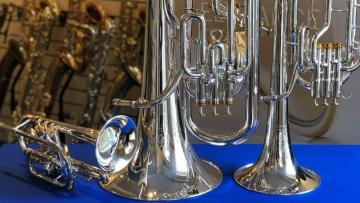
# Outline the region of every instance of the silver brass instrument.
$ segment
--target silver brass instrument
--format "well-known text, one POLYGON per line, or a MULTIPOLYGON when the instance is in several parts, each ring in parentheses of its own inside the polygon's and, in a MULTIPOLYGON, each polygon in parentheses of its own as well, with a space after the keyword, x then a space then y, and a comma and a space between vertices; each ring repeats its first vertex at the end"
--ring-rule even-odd
POLYGON ((77 175, 81 175, 89 180, 96 179, 102 184, 108 183, 112 178, 108 176, 108 172, 115 173, 121 170, 133 155, 136 139, 135 141, 134 128, 135 124, 130 120, 125 117, 117 117, 117 120, 113 119, 112 122, 108 122, 98 136, 99 132, 92 130, 37 117, 28 115, 23 117, 22 124, 15 129, 16 136, 19 136, 19 143, 26 156, 29 168, 31 174, 43 180, 55 185, 69 190, 73 188, 75 181, 77 175), (62 145, 59 136, 60 133, 78 139, 96 146, 96 157, 101 168, 96 167, 72 158, 71 158, 69 149, 67 145, 62 145), (122 131, 117 131, 120 126, 122 131), (114 142, 109 143, 110 139, 114 142), (30 141, 31 145, 28 144, 30 141))
POLYGON ((356 0, 347 0, 344 9, 334 9, 333 0, 327 0, 324 26, 318 30, 307 26, 299 26, 297 20, 298 0, 274 0, 274 16, 273 20, 274 42, 271 89, 271 95, 261 97, 261 99, 270 103, 267 131, 263 150, 257 162, 240 168, 234 175, 236 182, 245 188, 262 193, 283 195, 305 193, 313 190, 319 186, 320 180, 319 176, 309 169, 298 166, 292 151, 289 134, 288 115, 288 99, 297 81, 302 86, 311 91, 311 95, 314 100, 315 105, 338 105, 340 100, 343 96, 342 91, 343 84, 348 80, 352 72, 359 68, 359 48, 356 40, 357 28, 356 14, 359 5, 356 0), (343 12, 347 15, 345 44, 337 43, 321 43, 324 34, 328 32, 333 22, 333 16, 335 12, 343 12), (312 75, 311 81, 307 81, 302 75, 309 71, 312 75), (292 72, 290 81, 286 78, 288 70, 292 72))
POLYGON ((51 30, 57 20, 59 13, 59 11, 56 0, 43 0, 39 1, 24 1, 24 14, 23 29, 28 35, 24 37, 24 42, 28 56, 28 60, 26 63, 25 67, 28 73, 24 90, 21 100, 13 112, 14 121, 18 124, 19 120, 24 114, 29 113, 44 116, 45 109, 51 97, 48 93, 44 91, 45 87, 45 82, 48 71, 43 65, 44 55, 47 49, 51 39, 51 30))
MULTIPOLYGON (((98 177, 101 187, 117 195, 133 199, 148 200, 166 200, 181 199, 200 195, 212 190, 221 182, 222 174, 216 166, 197 157, 189 142, 190 133, 206 142, 219 145, 243 143, 256 129, 258 118, 258 101, 268 102, 270 106, 265 144, 258 162, 239 168, 234 175, 235 182, 250 190, 268 194, 295 194, 308 192, 318 187, 320 180, 319 176, 311 170, 298 166, 292 152, 288 121, 288 98, 297 82, 311 91, 315 104, 338 105, 342 95, 341 87, 355 70, 360 66, 358 43, 355 38, 358 27, 355 18, 359 5, 356 0, 347 0, 347 8, 342 10, 334 9, 332 0, 327 0, 325 26, 319 30, 304 26, 298 26, 297 18, 298 0, 274 0, 272 28, 265 27, 260 22, 260 0, 250 0, 239 2, 232 0, 213 0, 211 8, 215 16, 226 20, 226 29, 220 28, 208 29, 205 13, 195 7, 192 0, 185 0, 185 14, 179 19, 175 14, 174 2, 170 0, 147 0, 147 8, 146 39, 141 99, 134 101, 114 98, 113 105, 140 108, 137 128, 127 116, 117 116, 109 120, 99 132, 32 116, 27 116, 17 129, 24 151, 38 157, 28 160, 45 167, 45 180, 57 184, 57 179, 47 179, 47 177, 64 177, 65 171, 59 170, 59 164, 69 171, 84 171, 85 177, 98 177), (204 108, 211 107, 213 116, 221 116, 221 106, 225 106, 225 114, 229 115, 236 96, 244 92, 246 97, 246 122, 237 130, 228 134, 213 134, 199 128, 192 117, 191 101, 194 100, 201 116, 205 115, 204 108), (68 161, 62 161, 67 156, 57 154, 68 151, 56 143, 56 131, 93 143, 96 139, 96 156, 101 169, 83 164, 78 164, 68 156, 68 161), (274 46, 271 81, 271 94, 262 96, 258 95, 260 32, 270 32, 271 29, 274 36, 274 46), (331 25, 333 13, 342 11, 347 14, 347 36, 345 44, 336 43, 324 43, 320 41, 331 25), (39 149, 28 152, 27 139, 40 142, 39 149), (314 77, 308 82, 302 75, 309 71, 314 77), (45 158, 38 158, 45 155, 51 155, 45 158), (287 71, 291 72, 289 81, 287 71)), ((42 174, 32 173, 41 178, 42 174)))
MULTIPOLYGON (((137 128, 130 128, 123 124, 131 123, 129 118, 121 116, 110 119, 98 135, 97 153, 99 164, 104 171, 108 172, 108 181, 99 185, 114 194, 133 199, 150 200, 162 200, 181 199, 201 195, 215 188, 221 182, 222 176, 221 171, 214 164, 199 159, 194 152, 188 140, 189 135, 183 124, 184 119, 183 114, 184 107, 181 103, 180 96, 181 92, 176 89, 182 84, 184 73, 182 68, 173 66, 169 56, 174 56, 169 48, 176 41, 173 35, 179 28, 179 23, 174 14, 174 8, 171 1, 163 0, 148 0, 147 5, 147 24, 142 96, 139 101, 132 101, 116 100, 115 103, 141 108, 139 115, 137 128), (125 136, 120 136, 121 132, 133 132, 125 136)), ((86 140, 87 135, 81 135, 85 131, 81 131, 75 127, 70 127, 64 132, 72 132, 67 134, 79 135, 86 140)), ((43 134, 43 129, 35 129, 36 134, 43 134)), ((44 166, 49 161, 37 162, 44 166)), ((58 123, 59 128, 68 125, 58 123)), ((45 119, 50 125, 54 122, 45 119)), ((19 126, 24 126, 25 121, 19 126)), ((19 128, 19 132, 25 132, 19 128)), ((180 47, 179 42, 176 46, 180 47)))

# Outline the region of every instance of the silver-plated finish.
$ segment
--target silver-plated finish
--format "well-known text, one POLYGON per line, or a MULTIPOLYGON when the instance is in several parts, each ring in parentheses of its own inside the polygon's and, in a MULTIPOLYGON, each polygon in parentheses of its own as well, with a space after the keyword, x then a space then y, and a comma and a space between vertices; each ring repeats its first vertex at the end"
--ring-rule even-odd
MULTIPOLYGON (((86 177, 106 177, 106 179, 99 179, 100 186, 111 193, 132 199, 147 200, 171 200, 188 198, 200 195, 210 191, 219 185, 222 179, 222 174, 218 167, 197 157, 189 141, 189 135, 184 126, 184 115, 185 107, 179 90, 183 89, 184 70, 170 62, 171 50, 181 46, 176 43, 171 43, 178 27, 176 23, 169 15, 173 15, 172 3, 168 4, 168 0, 149 0, 147 7, 147 21, 142 95, 138 102, 131 101, 117 100, 121 104, 136 106, 140 104, 140 109, 137 129, 129 117, 117 116, 108 121, 99 133, 86 129, 40 118, 41 122, 37 125, 25 129, 21 126, 28 126, 26 118, 17 130, 23 150, 29 156, 56 154, 55 159, 30 159, 46 169, 48 165, 57 169, 57 164, 62 163, 60 170, 46 170, 45 177, 38 173, 32 174, 58 186, 58 179, 51 179, 58 173, 64 178, 63 186, 71 186, 75 177, 72 172, 77 170, 70 156, 64 156, 66 150, 58 145, 58 139, 55 132, 61 131, 67 135, 92 143, 96 142, 96 157, 101 168, 94 168, 89 175, 87 170, 81 174, 86 177), (29 151, 26 139, 37 141, 39 136, 51 143, 40 142, 40 149, 29 151), (41 128, 44 124, 48 128, 41 128)), ((31 121, 38 120, 30 116, 31 121)), ((94 166, 84 165, 89 169, 94 166)))
MULTIPOLYGON (((246 1, 245 6, 245 13, 241 13, 241 9, 236 5, 234 0, 229 0, 223 3, 227 11, 225 15, 224 10, 219 10, 221 1, 213 0, 213 10, 215 17, 220 18, 226 16, 227 24, 227 43, 220 42, 223 31, 219 29, 210 30, 212 41, 209 46, 208 50, 201 47, 200 56, 197 63, 201 65, 195 74, 186 64, 186 49, 188 47, 185 35, 182 35, 183 39, 181 42, 183 47, 181 60, 184 60, 183 65, 188 76, 188 80, 187 84, 198 83, 195 89, 188 88, 191 96, 186 96, 186 116, 185 123, 188 130, 199 139, 208 143, 217 145, 234 144, 239 144, 245 141, 253 133, 257 126, 258 120, 258 104, 259 100, 258 89, 259 79, 258 75, 259 67, 258 59, 259 43, 259 31, 260 27, 259 16, 259 0, 246 1), (246 118, 244 125, 239 125, 239 129, 233 132, 226 134, 216 134, 208 132, 200 128, 194 121, 190 104, 191 97, 195 98, 195 101, 200 109, 199 115, 204 115, 202 108, 207 105, 212 107, 213 111, 213 115, 218 116, 217 109, 221 105, 226 105, 226 114, 231 114, 230 107, 233 103, 234 97, 244 86, 245 83, 247 85, 246 94, 246 104, 245 108, 246 118), (246 27, 239 23, 244 15, 246 15, 246 27), (244 50, 239 51, 238 44, 245 47, 244 50), (209 51, 209 59, 206 59, 205 53, 209 51), (209 67, 210 71, 206 72, 206 67, 209 67), (220 36, 215 35, 219 32, 220 36)), ((186 17, 196 17, 195 13, 188 13, 186 17)), ((205 42, 199 46, 206 46, 205 42)))
POLYGON ((357 26, 356 14, 359 6, 355 0, 347 0, 344 9, 334 9, 334 4, 333 0, 327 0, 324 26, 317 31, 311 36, 309 27, 300 27, 298 37, 299 49, 297 55, 299 58, 299 66, 307 72, 313 72, 313 79, 309 82, 300 75, 297 80, 304 87, 311 90, 311 94, 314 99, 314 104, 327 106, 332 105, 339 106, 341 98, 347 98, 342 95, 341 88, 348 80, 350 77, 352 72, 356 70, 360 67, 358 42, 355 36, 358 31, 357 26), (329 30, 332 25, 333 19, 333 15, 337 12, 343 12, 347 15, 346 24, 346 37, 345 44, 337 43, 318 43, 321 39, 329 30))
MULTIPOLYGON (((136 136, 134 122, 129 118, 125 116, 116 116, 106 123, 100 132, 90 129, 51 120, 35 116, 26 115, 23 119, 21 124, 14 129, 16 134, 19 138, 19 143, 26 156, 30 172, 33 175, 56 186, 70 190, 73 189, 76 177, 80 175, 88 180, 95 179, 101 183, 107 183, 111 174, 113 178, 120 171, 124 169, 138 152, 139 140, 136 136), (99 167, 93 166, 71 157, 70 152, 67 146, 61 144, 59 136, 60 133, 73 138, 79 139, 85 142, 96 145, 95 152, 99 167)), ((8 129, 12 128, 1 124, 0 126, 8 129)))
POLYGON ((216 166, 209 162, 204 161, 198 158, 190 145, 188 132, 183 127, 183 117, 182 112, 184 108, 181 104, 179 98, 180 92, 173 88, 179 87, 183 75, 183 71, 177 67, 170 67, 169 63, 170 37, 171 29, 175 29, 174 22, 165 17, 172 12, 166 12, 166 8, 172 7, 167 4, 167 0, 149 0, 147 4, 147 25, 143 82, 142 95, 141 99, 137 102, 118 100, 114 100, 119 104, 126 105, 130 104, 134 107, 141 107, 138 120, 137 134, 140 140, 139 152, 125 169, 118 174, 109 177, 109 182, 105 184, 101 184, 103 188, 115 194, 132 199, 151 200, 171 200, 187 198, 197 196, 206 193, 213 189, 221 182, 222 176, 221 172, 216 166))
MULTIPOLYGON (((262 153, 258 161, 253 165, 245 166, 235 171, 234 178, 237 183, 246 188, 253 191, 270 194, 279 194, 283 195, 304 193, 314 190, 320 183, 320 178, 313 172, 307 169, 299 167, 296 162, 292 152, 289 134, 290 133, 288 121, 288 99, 286 97, 270 101, 269 112, 265 142, 262 153)), ((274 30, 274 43, 271 88, 271 95, 284 95, 287 91, 287 65, 286 55, 287 47, 285 46, 289 29, 288 18, 288 6, 291 0, 275 0, 274 7, 274 16, 273 20, 274 30)))
MULTIPOLYGON (((179 69, 175 69, 168 80, 168 84, 159 95, 150 99, 150 100, 142 98, 137 101, 131 101, 120 99, 114 99, 113 105, 118 105, 139 108, 146 108, 158 105, 167 100, 176 91, 180 81, 185 80, 185 88, 187 92, 183 93, 186 108, 184 112, 185 117, 184 121, 187 130, 201 140, 210 143, 220 145, 232 143, 238 144, 244 142, 248 136, 252 134, 257 126, 258 99, 258 65, 259 31, 259 8, 259 1, 250 1, 246 3, 246 14, 248 15, 246 23, 249 27, 245 33, 245 49, 244 53, 238 53, 234 44, 236 35, 238 41, 242 33, 234 28, 246 29, 235 23, 244 15, 235 4, 234 0, 227 1, 227 36, 228 42, 222 42, 223 35, 223 31, 219 29, 210 30, 211 43, 207 43, 206 36, 208 32, 205 20, 205 16, 198 10, 193 8, 193 4, 192 0, 186 0, 186 14, 182 16, 180 21, 172 13, 171 4, 167 4, 165 10, 169 21, 173 23, 176 29, 178 22, 180 22, 180 37, 176 36, 172 38, 175 41, 180 41, 180 58, 172 61, 180 60, 180 65, 183 70, 179 69), (233 103, 235 95, 248 83, 246 98, 246 119, 245 124, 239 127, 239 129, 226 135, 222 134, 212 134, 198 127, 193 120, 190 105, 191 98, 193 98, 199 108, 199 114, 204 116, 203 109, 206 106, 211 106, 213 110, 213 115, 218 116, 217 109, 220 106, 226 106, 226 114, 231 114, 230 108, 233 103), (200 25, 199 30, 199 39, 194 39, 191 33, 193 21, 198 21, 200 25), (190 54, 195 55, 195 62, 190 62, 190 54), (191 50, 192 45, 196 47, 195 50, 191 50)), ((215 17, 223 17, 215 15, 223 11, 218 11, 214 10, 215 17)), ((214 4, 221 3, 215 1, 214 4)), ((217 5, 214 9, 219 8, 217 5)))
MULTIPOLYGON (((345 48, 352 47, 346 51, 341 44, 337 43, 320 44, 319 42, 322 36, 329 30, 332 20, 332 13, 335 12, 332 0, 327 0, 325 24, 323 28, 314 32, 313 37, 311 34, 312 28, 297 25, 297 11, 298 9, 297 0, 274 0, 273 19, 273 24, 274 44, 271 83, 271 95, 260 97, 265 101, 269 102, 269 113, 265 141, 262 152, 258 160, 255 164, 250 164, 239 169, 235 172, 234 177, 235 181, 240 185, 250 190, 267 194, 285 195, 300 194, 312 191, 318 187, 320 183, 320 177, 314 172, 308 169, 298 166, 292 151, 288 118, 288 98, 292 92, 294 86, 297 81, 307 89, 311 90, 312 97, 315 98, 315 106, 321 103, 326 106, 331 105, 338 105, 338 101, 341 97, 341 86, 350 76, 350 72, 356 70, 359 66, 354 64, 359 59, 351 58, 351 68, 347 63, 348 56, 358 55, 359 50, 355 48, 355 38, 349 34, 345 48), (303 79, 301 75, 304 72, 310 72, 314 75, 310 82, 303 79), (287 75, 289 69, 293 72, 290 81, 287 75)), ((343 11, 348 13, 348 18, 350 26, 348 32, 355 31, 353 13, 356 7, 353 0, 347 1, 349 7, 343 11)))
MULTIPOLYGON (((44 119, 26 133, 19 133, 23 150, 32 156, 55 153, 58 159, 30 159, 45 166, 62 162, 64 171, 55 170, 61 174, 70 174, 77 162, 66 161, 68 157, 63 154, 62 148, 54 147, 50 144, 59 142, 53 136, 53 128, 92 143, 96 142, 96 156, 101 169, 87 170, 92 173, 84 176, 107 177, 105 181, 100 181, 101 187, 114 194, 129 198, 143 200, 172 200, 192 197, 203 194, 213 189, 221 182, 222 174, 216 166, 197 157, 189 143, 189 132, 209 143, 221 145, 242 143, 256 129, 259 100, 270 103, 267 130, 263 151, 256 164, 244 166, 235 172, 234 177, 238 184, 250 190, 262 193, 282 195, 299 194, 314 190, 320 183, 320 178, 311 170, 298 166, 292 152, 288 119, 288 99, 297 82, 312 91, 312 96, 318 101, 323 98, 324 104, 335 103, 341 96, 341 87, 352 71, 357 70, 358 53, 357 44, 353 34, 348 34, 347 44, 344 49, 341 44, 318 44, 319 40, 328 30, 331 22, 332 0, 327 0, 327 14, 324 27, 318 31, 311 32, 311 28, 297 25, 297 0, 274 0, 274 8, 273 29, 260 26, 260 0, 246 0, 244 6, 238 6, 234 0, 221 1, 213 0, 213 12, 215 16, 225 18, 227 22, 227 39, 223 40, 223 29, 208 30, 206 18, 202 12, 194 8, 192 0, 186 0, 185 13, 179 20, 174 13, 174 3, 170 0, 148 0, 144 67, 141 98, 137 101, 118 99, 113 100, 115 105, 132 107, 140 109, 137 128, 128 117, 118 116, 110 119, 99 133, 90 137, 92 131, 44 119), (205 115, 203 109, 206 105, 212 107, 213 115, 218 116, 217 106, 224 105, 228 114, 237 94, 245 87, 247 95, 246 106, 246 122, 240 129, 227 135, 209 133, 199 128, 192 119, 191 100, 195 100, 201 116, 205 115), (258 80, 259 40, 260 30, 265 30, 274 34, 274 45, 271 81, 271 95, 258 96, 258 80), (40 140, 32 137, 43 137, 51 143, 42 142, 45 151, 40 150, 27 152, 26 138, 40 140), (310 82, 303 79, 301 73, 309 71, 314 75, 310 82), (193 31, 195 25, 199 26, 196 35, 193 31), (288 70, 292 72, 288 80, 288 70), (211 39, 206 40, 209 32, 211 39), (51 126, 43 129, 42 125, 51 126), (342 53, 350 49, 350 53, 342 53)), ((349 29, 355 29, 356 0, 348 0, 349 29)), ((65 176, 68 184, 76 176, 65 176)), ((32 173, 43 179, 54 176, 42 177, 37 173, 32 173)), ((48 179, 56 185, 58 180, 48 179)), ((53 171, 47 170, 49 174, 54 175, 53 171)), ((94 28, 87 31, 94 33, 94 28)), ((88 169, 92 166, 84 165, 88 169)))
POLYGON ((68 147, 60 143, 59 133, 65 133, 66 135, 74 137, 90 143, 95 143, 96 131, 78 127, 34 116, 25 116, 23 119, 21 124, 15 128, 15 133, 19 138, 19 143, 26 156, 29 168, 31 174, 43 180, 55 185, 69 190, 73 188, 76 174, 81 174, 89 179, 97 179, 100 181, 107 181, 107 174, 98 168, 72 158, 69 153, 68 147), (33 143, 30 145, 27 143, 33 143))
MULTIPOLYGON (((285 169, 285 167, 279 167, 279 165, 268 165, 270 159, 274 159, 271 154, 263 154, 263 156, 267 156, 272 157, 265 161, 265 158, 262 159, 266 162, 260 162, 254 164, 250 164, 246 166, 239 168, 234 174, 234 178, 237 183, 242 186, 249 190, 266 194, 275 195, 284 195, 303 194, 312 191, 318 187, 320 182, 320 177, 314 172, 308 169, 300 167, 285 169), (279 173, 281 170, 283 174, 279 173)), ((295 163, 285 163, 285 165, 292 165, 295 163)))

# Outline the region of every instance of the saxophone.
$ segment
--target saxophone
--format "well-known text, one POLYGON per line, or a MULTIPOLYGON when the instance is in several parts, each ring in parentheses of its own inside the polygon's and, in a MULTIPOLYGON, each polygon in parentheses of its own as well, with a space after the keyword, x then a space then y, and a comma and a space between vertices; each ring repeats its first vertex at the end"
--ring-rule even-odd
POLYGON ((118 106, 113 106, 111 101, 115 98, 124 98, 133 86, 140 86, 142 82, 142 72, 144 52, 145 36, 145 23, 146 19, 145 12, 145 2, 137 2, 125 1, 121 7, 121 15, 119 21, 119 29, 117 34, 119 43, 118 47, 116 47, 116 55, 120 59, 119 64, 120 70, 118 70, 116 77, 111 81, 109 93, 106 96, 105 102, 100 110, 101 120, 103 124, 109 119, 115 115, 117 115, 121 112, 121 108, 118 106))
POLYGON ((60 12, 59 11, 57 3, 55 0, 28 0, 24 2, 23 25, 24 33, 26 33, 24 39, 25 49, 27 52, 27 58, 25 66, 26 72, 27 70, 25 88, 19 103, 15 108, 12 114, 15 123, 18 123, 22 115, 30 113, 43 116, 46 116, 44 111, 49 102, 51 95, 44 91, 46 78, 49 71, 43 64, 44 59, 44 55, 48 47, 51 40, 51 32, 54 25, 60 12))
POLYGON ((91 27, 82 26, 83 14, 81 11, 81 7, 83 0, 69 0, 69 8, 67 12, 62 12, 59 17, 60 25, 65 28, 65 32, 64 45, 58 50, 57 57, 51 64, 52 70, 48 75, 47 81, 46 90, 52 96, 45 110, 46 115, 51 115, 57 98, 56 95, 60 95, 58 97, 59 108, 58 121, 65 121, 64 104, 64 96, 72 79, 75 72, 82 72, 86 68, 84 57, 86 54, 86 41, 83 39, 89 39, 85 37, 93 32, 91 27), (61 86, 62 82, 65 77, 66 79, 65 84, 61 86))
MULTIPOLYGON (((0 110, 1 110, 4 102, 7 90, 11 80, 13 73, 17 66, 20 66, 19 74, 21 72, 27 59, 27 54, 23 43, 17 40, 11 39, 9 42, 8 49, 4 55, 0 62, 0 110)), ((4 41, 6 43, 11 20, 12 22, 14 12, 17 11, 19 13, 20 7, 10 4, 1 4, 0 9, 0 26, 1 34, 4 35, 4 41)))
POLYGON ((90 127, 93 123, 97 108, 97 104, 101 89, 106 76, 105 69, 109 52, 110 43, 113 37, 115 29, 115 25, 113 20, 106 16, 105 12, 101 6, 91 3, 85 5, 86 11, 87 23, 80 26, 90 28, 92 28, 92 33, 88 42, 92 42, 86 47, 90 48, 84 57, 84 61, 86 61, 86 68, 90 70, 88 77, 88 82, 87 99, 82 116, 82 118, 78 122, 79 125, 86 127, 90 127))

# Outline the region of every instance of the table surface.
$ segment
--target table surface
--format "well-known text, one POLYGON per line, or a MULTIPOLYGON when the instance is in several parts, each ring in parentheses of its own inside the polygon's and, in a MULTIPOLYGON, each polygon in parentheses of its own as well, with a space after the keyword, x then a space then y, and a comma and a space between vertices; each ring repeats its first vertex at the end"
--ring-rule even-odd
MULTIPOLYGON (((182 202, 202 201, 213 202, 217 202, 221 201, 228 202, 299 202, 304 203, 315 202, 319 203, 326 202, 360 202, 360 146, 311 145, 295 145, 293 149, 299 163, 317 172, 321 177, 321 184, 319 188, 313 192, 301 195, 287 196, 264 195, 252 192, 241 188, 236 185, 232 178, 232 173, 239 167, 256 160, 261 150, 261 145, 245 145, 225 147, 217 147, 206 145, 194 145, 194 147, 200 157, 212 161, 222 169, 224 176, 222 184, 212 192, 199 197, 179 201, 182 202)), ((39 180, 31 176, 27 169, 24 156, 21 151, 18 145, 11 144, 0 147, 0 202, 57 202, 61 201, 72 202, 140 202, 115 196, 103 190, 93 181, 88 182, 80 177, 77 179, 75 188, 71 191, 62 190, 39 180)), ((94 147, 87 145, 75 145, 70 147, 71 153, 74 157, 91 163, 95 162, 92 151, 94 147)))

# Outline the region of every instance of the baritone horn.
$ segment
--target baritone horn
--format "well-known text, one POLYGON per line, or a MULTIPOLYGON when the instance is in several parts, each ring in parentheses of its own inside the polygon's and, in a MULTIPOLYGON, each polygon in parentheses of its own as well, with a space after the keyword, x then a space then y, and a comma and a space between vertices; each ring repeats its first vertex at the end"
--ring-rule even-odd
POLYGON ((319 29, 298 24, 298 0, 274 0, 273 15, 274 13, 273 24, 274 44, 271 83, 271 92, 269 96, 261 96, 260 99, 270 103, 265 143, 262 152, 257 162, 240 168, 235 172, 234 177, 238 184, 250 190, 262 193, 283 195, 298 194, 309 192, 318 187, 320 183, 320 177, 314 172, 306 168, 298 166, 292 151, 288 119, 288 99, 296 83, 309 90, 316 106, 321 105, 339 105, 340 100, 345 97, 342 93, 342 87, 349 78, 352 72, 360 68, 359 43, 356 39, 358 27, 356 18, 359 5, 356 0, 347 0, 344 9, 335 9, 333 0, 326 0, 325 24, 319 29), (335 42, 324 42, 323 38, 333 23, 333 15, 337 12, 342 12, 346 14, 346 36, 345 43, 335 42), (304 77, 304 73, 310 73, 312 77, 309 81, 304 77), (292 72, 290 81, 287 76, 287 72, 292 72))

